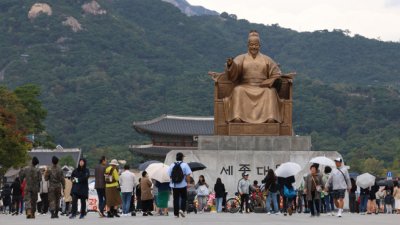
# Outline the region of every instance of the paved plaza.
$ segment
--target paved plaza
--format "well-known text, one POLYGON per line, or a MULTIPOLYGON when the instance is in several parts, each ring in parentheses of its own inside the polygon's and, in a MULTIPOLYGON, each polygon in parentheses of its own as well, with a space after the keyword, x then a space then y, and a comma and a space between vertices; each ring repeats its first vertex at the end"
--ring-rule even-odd
POLYGON ((81 225, 94 224, 98 225, 103 224, 111 225, 110 224, 120 225, 127 224, 133 225, 137 224, 154 225, 212 225, 234 225, 257 224, 293 224, 297 225, 304 224, 310 225, 312 224, 335 225, 377 225, 400 224, 400 215, 387 215, 383 214, 377 215, 361 215, 344 213, 342 218, 323 215, 321 217, 310 218, 308 214, 293 214, 293 216, 273 215, 268 215, 264 213, 260 214, 247 214, 215 213, 195 214, 191 213, 184 218, 177 219, 172 216, 163 216, 145 217, 141 216, 131 217, 125 217, 110 219, 100 219, 96 213, 89 213, 85 219, 81 220, 77 218, 72 220, 64 216, 59 219, 50 219, 50 215, 44 216, 37 216, 36 219, 28 220, 23 216, 13 216, 0 214, 0 225, 19 225, 25 224, 36 225, 49 224, 60 225, 83 224, 81 225))

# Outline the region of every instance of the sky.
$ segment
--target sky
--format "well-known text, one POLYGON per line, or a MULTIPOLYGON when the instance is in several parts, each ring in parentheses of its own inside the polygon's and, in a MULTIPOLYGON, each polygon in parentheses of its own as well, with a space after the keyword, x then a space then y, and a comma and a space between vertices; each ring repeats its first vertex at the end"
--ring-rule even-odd
POLYGON ((238 19, 245 19, 253 23, 259 23, 268 25, 278 23, 281 27, 288 28, 302 32, 328 29, 330 32, 334 29, 350 30, 351 35, 358 34, 370 38, 379 39, 383 41, 389 41, 400 42, 400 0, 247 0, 186 0, 193 5, 199 5, 211 10, 214 10, 220 13, 225 12, 237 15, 238 19))

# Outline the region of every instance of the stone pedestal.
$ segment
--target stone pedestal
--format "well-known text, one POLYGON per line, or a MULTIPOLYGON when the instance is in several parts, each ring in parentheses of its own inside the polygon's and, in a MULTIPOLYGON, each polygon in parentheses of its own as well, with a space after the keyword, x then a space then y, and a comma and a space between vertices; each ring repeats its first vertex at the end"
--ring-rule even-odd
MULTIPOLYGON (((228 197, 233 197, 237 189, 237 183, 241 178, 241 174, 245 171, 249 173, 249 179, 252 183, 256 179, 260 185, 267 173, 268 169, 276 169, 277 165, 287 162, 294 162, 300 165, 303 170, 295 176, 297 187, 299 187, 303 179, 303 175, 308 174, 312 163, 308 162, 314 157, 323 156, 333 159, 341 156, 337 151, 333 152, 311 151, 311 137, 253 136, 199 136, 199 142, 198 150, 173 150, 167 154, 165 163, 170 166, 175 160, 177 152, 182 152, 185 156, 184 162, 199 162, 207 166, 206 170, 194 172, 193 177, 197 183, 200 175, 204 175, 207 182, 210 186, 212 192, 217 178, 221 178, 228 193, 228 197)), ((319 169, 324 172, 324 167, 322 164, 319 169)), ((347 199, 345 205, 347 209, 348 202, 347 199)))

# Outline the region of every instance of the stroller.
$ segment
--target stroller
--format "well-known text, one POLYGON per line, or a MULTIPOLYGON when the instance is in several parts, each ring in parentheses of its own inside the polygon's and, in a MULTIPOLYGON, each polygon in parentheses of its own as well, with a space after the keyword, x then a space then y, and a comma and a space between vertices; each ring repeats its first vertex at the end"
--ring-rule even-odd
POLYGON ((188 214, 191 212, 195 212, 193 213, 197 214, 197 209, 195 203, 195 198, 197 194, 194 192, 189 192, 187 195, 187 199, 186 210, 188 214))

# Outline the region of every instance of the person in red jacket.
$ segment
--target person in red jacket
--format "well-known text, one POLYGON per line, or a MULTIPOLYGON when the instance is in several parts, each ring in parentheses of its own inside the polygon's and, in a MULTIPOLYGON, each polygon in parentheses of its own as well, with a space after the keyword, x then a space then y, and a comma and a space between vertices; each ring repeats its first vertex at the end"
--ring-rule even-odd
POLYGON ((22 184, 20 188, 22 192, 20 200, 20 214, 22 215, 25 208, 24 202, 25 188, 26 183, 25 179, 22 183, 22 184))

